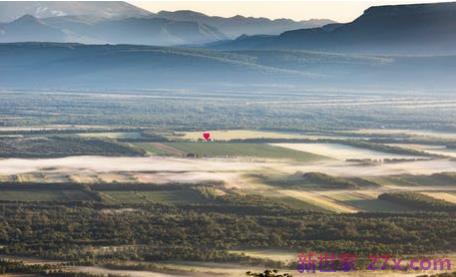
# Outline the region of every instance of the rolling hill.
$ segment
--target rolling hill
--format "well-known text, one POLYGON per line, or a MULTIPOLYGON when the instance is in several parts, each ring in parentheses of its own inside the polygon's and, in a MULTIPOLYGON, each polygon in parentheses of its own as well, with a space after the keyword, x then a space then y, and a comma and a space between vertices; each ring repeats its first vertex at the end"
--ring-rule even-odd
POLYGON ((197 49, 126 45, 93 45, 46 43, 11 43, 0 45, 0 86, 5 89, 10 88, 23 88, 46 89, 50 88, 73 89, 155 89, 163 87, 188 89, 197 88, 205 88, 216 89, 222 86, 264 86, 268 87, 297 86, 304 88, 321 88, 402 89, 436 89, 443 90, 453 88, 456 83, 452 74, 456 69, 456 56, 405 57, 395 56, 371 56, 323 53, 294 50, 251 50, 226 52, 197 49))
POLYGON ((251 57, 214 51, 191 49, 145 46, 123 45, 94 45, 72 44, 42 43, 15 43, 11 44, 0 44, 0 85, 6 87, 21 87, 48 88, 52 87, 71 88, 147 88, 164 86, 175 87, 186 87, 223 82, 237 81, 245 83, 272 78, 276 76, 302 76, 302 72, 296 72, 260 65, 251 61, 251 57))

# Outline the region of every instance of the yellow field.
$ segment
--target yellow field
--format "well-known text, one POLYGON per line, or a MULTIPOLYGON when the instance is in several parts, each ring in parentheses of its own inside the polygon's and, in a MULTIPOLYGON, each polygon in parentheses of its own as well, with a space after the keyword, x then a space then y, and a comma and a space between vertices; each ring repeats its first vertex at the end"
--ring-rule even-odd
POLYGON ((72 182, 81 183, 94 183, 99 182, 99 181, 98 177, 94 174, 88 173, 74 173, 70 175, 70 178, 72 182))
POLYGON ((65 172, 31 172, 29 173, 25 173, 13 175, 10 176, 10 179, 16 180, 18 182, 27 183, 54 182, 58 183, 59 182, 66 182, 70 180, 72 178, 65 172))
POLYGON ((449 193, 445 192, 423 192, 421 193, 434 198, 442 200, 452 203, 456 204, 456 194, 449 193))
POLYGON ((295 252, 286 251, 282 250, 276 250, 270 249, 272 250, 244 250, 228 251, 231 253, 242 255, 242 254, 249 257, 265 259, 276 261, 280 262, 289 263, 296 261, 297 257, 297 253, 295 252))
MULTIPOLYGON (((215 141, 226 141, 236 139, 256 139, 260 138, 279 139, 289 139, 306 138, 306 135, 291 133, 266 131, 246 130, 210 130, 211 138, 215 141)), ((203 131, 199 132, 194 132, 176 133, 176 138, 195 141, 202 138, 203 131)))
POLYGON ((128 173, 101 173, 97 175, 98 179, 99 179, 103 182, 109 183, 116 182, 120 182, 124 183, 125 182, 129 182, 136 181, 136 179, 135 177, 128 173))
POLYGON ((25 174, 20 174, 16 175, 16 180, 19 182, 32 182, 37 181, 37 177, 36 179, 33 174, 27 173, 23 173, 25 174))
POLYGON ((357 147, 334 143, 276 143, 271 145, 287 148, 294 150, 307 152, 332 158, 344 161, 348 159, 383 159, 406 158, 416 158, 415 156, 411 156, 395 154, 381 152, 357 147))
POLYGON ((278 193, 291 197, 295 198, 302 201, 322 208, 331 211, 341 213, 354 213, 359 211, 353 207, 339 203, 338 203, 333 199, 326 197, 323 195, 313 192, 309 192, 294 190, 278 190, 278 193))
POLYGON ((373 190, 369 190, 369 191, 365 190, 361 191, 351 191, 348 190, 344 191, 333 191, 321 192, 321 194, 323 194, 327 197, 340 201, 350 201, 363 199, 365 200, 376 199, 381 192, 373 190))

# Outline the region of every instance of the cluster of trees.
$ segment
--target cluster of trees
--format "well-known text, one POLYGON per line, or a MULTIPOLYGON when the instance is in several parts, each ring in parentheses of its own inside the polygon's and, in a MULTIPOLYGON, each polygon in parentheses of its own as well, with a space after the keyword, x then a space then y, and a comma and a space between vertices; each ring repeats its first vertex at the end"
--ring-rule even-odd
POLYGON ((184 206, 177 207, 147 204, 119 205, 76 203, 59 204, 55 203, 5 203, 0 206, 0 244, 4 246, 2 253, 84 262, 95 261, 101 259, 136 259, 152 261, 163 260, 224 261, 239 261, 242 257, 231 254, 229 250, 252 248, 276 248, 293 250, 297 252, 308 251, 341 253, 346 252, 363 254, 380 253, 426 253, 431 251, 456 250, 456 221, 453 213, 371 214, 336 215, 297 210, 274 204, 268 204, 262 198, 232 199, 236 196, 229 196, 223 204, 184 206), (125 248, 109 253, 103 253, 90 250, 95 247, 137 245, 143 246, 135 249, 125 248), (120 210, 131 207, 131 212, 125 213, 121 212, 101 213, 101 209, 120 210))
POLYGON ((44 128, 37 127, 30 129, 4 130, 0 130, 0 135, 11 136, 22 136, 26 137, 33 136, 53 136, 74 134, 89 133, 95 133, 118 132, 141 132, 145 131, 141 128, 112 128, 108 127, 102 128, 97 128, 76 126, 74 127, 64 127, 60 128, 60 129, 56 127, 52 128, 42 127, 44 128))
POLYGON ((394 183, 403 184, 409 186, 437 186, 435 187, 444 186, 453 187, 456 183, 456 172, 442 172, 440 173, 436 173, 429 175, 423 175, 405 174, 389 176, 388 177, 389 180, 394 183))
POLYGON ((423 151, 419 151, 417 150, 398 147, 384 144, 372 142, 373 141, 359 140, 352 139, 350 140, 341 140, 340 144, 341 143, 347 145, 361 148, 368 149, 381 152, 395 154, 422 156, 433 156, 423 151))
POLYGON ((437 179, 441 182, 444 182, 448 184, 456 184, 456 172, 443 172, 439 173, 435 173, 429 176, 433 179, 437 179))
POLYGON ((142 156, 146 153, 142 150, 117 143, 109 141, 96 139, 87 139, 75 137, 38 137, 16 138, 7 137, 5 138, 0 138, 0 157, 15 157, 28 158, 32 157, 36 158, 57 157, 76 155, 93 155, 116 156, 142 156))
POLYGON ((307 189, 311 188, 316 190, 323 189, 362 189, 379 187, 379 184, 362 178, 354 177, 343 177, 333 176, 319 172, 307 172, 309 173, 296 172, 295 174, 286 176, 275 176, 273 177, 256 174, 251 176, 259 179, 263 182, 273 186, 277 186, 296 189, 307 189))
POLYGON ((331 176, 327 174, 316 172, 310 172, 302 175, 302 179, 304 182, 318 184, 324 188, 333 189, 357 189, 371 187, 378 187, 379 185, 373 182, 359 178, 354 177, 352 178, 341 177, 331 176))
POLYGON ((456 212, 456 205, 452 203, 430 197, 419 193, 413 192, 398 192, 394 193, 386 193, 382 194, 377 198, 384 200, 396 203, 405 206, 413 208, 417 210, 438 212, 441 211, 452 212, 456 212))
MULTIPOLYGON (((333 93, 297 93, 294 88, 282 88, 278 95, 276 88, 261 87, 261 94, 248 87, 237 87, 234 93, 231 88, 221 85, 220 90, 209 88, 196 91, 186 90, 184 97, 181 90, 125 91, 102 91, 97 97, 93 97, 97 92, 86 92, 71 93, 46 91, 29 93, 5 93, 0 96, 0 108, 3 126, 39 126, 55 124, 77 125, 120 126, 127 128, 153 126, 157 130, 173 130, 250 129, 264 129, 290 131, 351 130, 361 128, 383 128, 429 129, 451 131, 456 129, 455 121, 452 109, 436 111, 434 109, 404 110, 402 105, 395 105, 395 101, 382 93, 374 94, 380 98, 385 97, 388 102, 372 110, 372 105, 362 105, 367 101, 371 102, 374 92, 366 94, 366 90, 345 92, 340 90, 338 95, 345 101, 352 102, 354 109, 345 105, 335 105, 329 110, 326 105, 309 104, 307 100, 325 102, 334 98, 333 93), (115 93, 124 94, 132 93, 135 97, 116 97, 115 93), (251 99, 249 105, 245 105, 245 99, 251 99), (287 105, 282 104, 285 98, 287 105), (407 116, 404 121, 404 112, 407 116)), ((443 96, 434 92, 432 96, 439 99, 443 96)))
MULTIPOLYGON (((33 276, 39 276, 62 277, 101 277, 105 275, 100 275, 87 273, 75 272, 68 272, 64 271, 61 265, 37 264, 25 264, 19 261, 11 261, 3 259, 0 259, 0 275, 9 274, 30 274, 33 276)), ((120 277, 122 276, 110 275, 108 277, 120 277)))
POLYGON ((275 269, 271 270, 268 269, 262 272, 252 272, 250 271, 246 272, 247 277, 248 276, 259 277, 290 277, 294 276, 288 273, 279 273, 279 271, 275 269))

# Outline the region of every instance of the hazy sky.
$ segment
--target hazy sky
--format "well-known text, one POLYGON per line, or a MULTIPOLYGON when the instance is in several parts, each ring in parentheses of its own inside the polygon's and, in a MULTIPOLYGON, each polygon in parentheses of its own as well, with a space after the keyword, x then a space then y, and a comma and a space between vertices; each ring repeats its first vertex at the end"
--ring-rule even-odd
POLYGON ((227 17, 238 15, 261 17, 266 17, 274 19, 279 18, 290 18, 296 20, 300 20, 314 18, 327 18, 342 22, 348 22, 359 16, 368 7, 376 5, 399 4, 411 3, 434 2, 439 2, 438 0, 416 1, 364 1, 360 0, 356 1, 308 1, 304 0, 284 1, 264 1, 260 0, 254 1, 242 1, 238 0, 224 1, 217 1, 213 0, 205 1, 195 1, 188 0, 184 1, 128 1, 131 3, 153 12, 157 12, 161 10, 175 11, 176 10, 192 10, 201 12, 210 15, 215 15, 227 17))

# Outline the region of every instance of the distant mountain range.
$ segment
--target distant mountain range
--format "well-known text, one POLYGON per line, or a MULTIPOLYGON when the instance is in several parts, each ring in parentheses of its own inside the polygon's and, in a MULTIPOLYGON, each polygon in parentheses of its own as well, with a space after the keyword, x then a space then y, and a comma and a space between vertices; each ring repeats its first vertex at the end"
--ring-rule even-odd
POLYGON ((15 19, 9 22, 0 23, 0 42, 75 42, 89 44, 129 44, 167 46, 196 46, 218 50, 270 49, 296 49, 325 52, 388 55, 449 55, 456 54, 456 2, 370 7, 358 18, 352 22, 344 24, 335 23, 329 20, 311 20, 298 22, 287 19, 272 20, 264 18, 254 18, 238 16, 227 18, 206 15, 192 11, 160 12, 155 14, 123 2, 0 2, 0 19, 15 19))
POLYGON ((370 7, 358 18, 351 23, 343 24, 332 24, 317 28, 288 31, 276 36, 244 36, 232 41, 218 43, 211 45, 213 48, 226 50, 245 49, 303 49, 316 51, 345 52, 376 54, 391 54, 404 55, 423 54, 427 55, 440 54, 456 54, 456 2, 449 3, 425 4, 387 6, 370 7))
POLYGON ((381 57, 361 55, 320 53, 296 50, 248 50, 224 52, 199 49, 125 45, 94 45, 43 43, 14 43, 0 45, 0 88, 5 89, 109 89, 140 89, 155 88, 204 89, 217 90, 226 86, 235 87, 243 86, 276 88, 279 92, 281 86, 304 88, 333 89, 395 89, 436 89, 440 90, 453 89, 456 85, 456 80, 453 75, 456 70, 456 56, 410 57, 385 56, 381 57))
POLYGON ((100 2, 64 1, 48 2, 44 1, 18 2, 0 2, 0 23, 0 38, 0 42, 25 42, 29 41, 50 42, 75 42, 91 44, 138 44, 163 46, 176 45, 202 44, 236 37, 243 34, 278 34, 287 30, 319 26, 332 22, 328 20, 313 20, 296 22, 288 19, 272 20, 264 18, 250 18, 239 16, 230 18, 212 17, 192 11, 162 12, 155 14, 123 2, 100 2))
POLYGON ((66 16, 52 17, 39 19, 31 15, 25 15, 10 23, 0 24, 0 42, 77 42, 89 44, 131 44, 154 45, 171 45, 198 44, 227 39, 226 36, 215 28, 198 22, 186 22, 172 21, 164 18, 148 17, 135 17, 108 19, 103 19, 91 16, 66 16))
POLYGON ((0 24, 0 42, 21 41, 27 40, 30 41, 65 41, 65 32, 59 29, 45 24, 40 20, 30 15, 25 15, 10 23, 4 24, 0 24))
POLYGON ((195 21, 215 27, 228 36, 228 37, 235 38, 242 35, 253 35, 257 34, 272 35, 276 35, 289 30, 319 27, 336 22, 328 19, 314 19, 299 21, 295 21, 288 19, 280 19, 272 20, 265 18, 260 18, 237 16, 227 18, 215 16, 208 16, 204 14, 187 10, 182 10, 173 12, 163 11, 160 12, 155 16, 177 21, 195 21))

